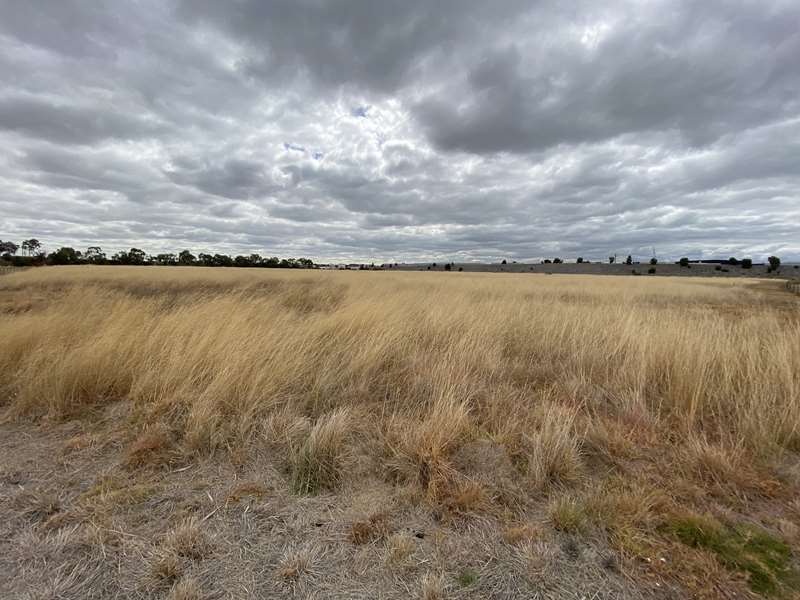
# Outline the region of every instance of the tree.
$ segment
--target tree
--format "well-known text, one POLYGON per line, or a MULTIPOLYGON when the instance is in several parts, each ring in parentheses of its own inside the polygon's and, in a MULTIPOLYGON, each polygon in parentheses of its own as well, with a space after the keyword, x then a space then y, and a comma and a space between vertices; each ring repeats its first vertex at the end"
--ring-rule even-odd
POLYGON ((192 265, 196 262, 196 257, 188 250, 182 250, 178 256, 178 260, 179 264, 185 266, 192 265))
POLYGON ((32 256, 37 255, 41 247, 41 243, 37 239, 33 238, 28 240, 24 240, 21 245, 23 251, 23 255, 32 256))
POLYGON ((507 260, 505 259, 504 258, 501 262, 502 265, 506 265, 507 264, 507 260))
POLYGON ((579 264, 583 263, 584 261, 583 257, 578 257, 576 261, 579 264))
POLYGON ((628 255, 625 262, 626 265, 631 265, 633 262, 632 256, 630 255, 628 255))
POLYGON ((122 251, 114 255, 113 259, 116 263, 124 265, 142 265, 146 263, 146 254, 143 250, 136 248, 131 248, 128 252, 122 251))
POLYGON ((146 254, 143 250, 136 248, 131 248, 128 252, 128 257, 130 261, 130 264, 136 265, 140 265, 146 263, 146 254))
POLYGON ((70 247, 63 247, 51 253, 47 256, 47 262, 52 265, 63 265, 78 264, 80 261, 81 253, 70 247))
POLYGON ((689 261, 688 257, 683 257, 680 259, 678 264, 682 267, 688 267, 689 265, 689 261))
POLYGON ((560 264, 562 263, 562 259, 557 257, 553 259, 553 263, 556 264, 560 264))
POLYGON ((220 266, 229 267, 234 265, 234 261, 230 256, 221 254, 215 254, 213 257, 213 266, 220 266))
POLYGON ((154 256, 154 262, 159 265, 168 266, 174 266, 178 264, 178 259, 176 255, 172 253, 162 253, 154 256))
POLYGON ((614 256, 609 256, 608 260, 609 264, 611 264, 615 263, 616 257, 614 256))
POLYGON ((4 242, 0 239, 0 255, 14 255, 17 251, 19 247, 15 243, 8 241, 4 242))
POLYGON ((749 269, 752 268, 752 259, 748 258, 745 258, 740 261, 741 268, 745 269, 749 269))
POLYGON ((781 262, 780 258, 776 256, 769 256, 768 259, 769 264, 772 271, 773 271, 777 270, 780 266, 781 262))
POLYGON ((444 270, 446 271, 450 271, 451 269, 452 268, 450 263, 446 263, 444 266, 444 270))
POLYGON ((735 266, 739 264, 740 261, 735 257, 730 257, 728 260, 728 264, 735 266))
POLYGON ((89 246, 84 256, 84 257, 87 262, 95 264, 102 264, 106 262, 106 255, 99 246, 89 246))
POLYGON ((654 257, 650 259, 650 265, 652 265, 654 266, 658 264, 658 262, 657 258, 654 257))

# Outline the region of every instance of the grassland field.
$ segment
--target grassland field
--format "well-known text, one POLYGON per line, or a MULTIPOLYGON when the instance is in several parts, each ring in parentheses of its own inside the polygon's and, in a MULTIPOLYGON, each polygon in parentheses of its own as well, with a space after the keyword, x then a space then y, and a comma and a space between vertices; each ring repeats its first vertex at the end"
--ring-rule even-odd
POLYGON ((800 585, 800 299, 780 280, 437 272, 364 272, 95 266, 29 268, 0 278, 0 598, 462 598, 797 598, 800 585))

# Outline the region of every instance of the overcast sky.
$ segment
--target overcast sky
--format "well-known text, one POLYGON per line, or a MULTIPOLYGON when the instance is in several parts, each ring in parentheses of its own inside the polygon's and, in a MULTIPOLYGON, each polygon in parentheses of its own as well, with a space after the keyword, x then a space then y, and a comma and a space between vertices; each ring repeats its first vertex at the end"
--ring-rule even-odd
POLYGON ((649 258, 653 247, 660 257, 752 255, 800 259, 800 3, 796 1, 651 0, 634 2, 436 0, 182 0, 0 0, 0 240, 40 239, 47 247, 101 245, 107 252, 136 245, 151 253, 182 249, 350 260, 402 261, 605 257, 613 253, 649 258))

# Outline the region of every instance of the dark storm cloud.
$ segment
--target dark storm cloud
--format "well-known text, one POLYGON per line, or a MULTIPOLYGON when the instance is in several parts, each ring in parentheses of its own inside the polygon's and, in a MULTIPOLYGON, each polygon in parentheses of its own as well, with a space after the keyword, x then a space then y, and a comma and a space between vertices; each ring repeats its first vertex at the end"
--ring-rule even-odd
POLYGON ((340 0, 329 2, 310 0, 280 0, 269 2, 246 0, 232 5, 209 0, 185 0, 180 3, 180 14, 191 21, 217 27, 243 43, 250 50, 238 64, 247 74, 268 80, 277 77, 293 77, 298 70, 318 83, 329 86, 352 85, 390 94, 425 67, 424 63, 461 50, 460 43, 477 35, 488 25, 500 26, 524 6, 523 2, 488 3, 475 0, 413 0, 382 2, 366 0, 340 0))
POLYGON ((111 2, 0 0, 0 145, 0 239, 36 237, 48 244, 106 244, 109 250, 134 245, 157 251, 187 247, 197 250, 306 255, 336 260, 521 259, 560 255, 603 257, 615 253, 683 255, 777 254, 800 260, 800 141, 800 6, 795 2, 658 1, 602 3, 334 0, 111 2))
POLYGON ((789 5, 766 12, 761 5, 739 6, 709 2, 679 4, 666 14, 653 11, 651 22, 633 18, 609 32, 584 33, 587 38, 560 40, 551 45, 519 43, 488 52, 480 62, 471 66, 464 77, 419 102, 414 110, 433 142, 442 148, 482 153, 504 151, 525 152, 565 143, 594 142, 637 131, 678 130, 688 146, 704 145, 729 132, 796 115, 799 109, 800 72, 795 63, 800 53, 800 38, 796 24, 800 22, 800 5, 789 5))

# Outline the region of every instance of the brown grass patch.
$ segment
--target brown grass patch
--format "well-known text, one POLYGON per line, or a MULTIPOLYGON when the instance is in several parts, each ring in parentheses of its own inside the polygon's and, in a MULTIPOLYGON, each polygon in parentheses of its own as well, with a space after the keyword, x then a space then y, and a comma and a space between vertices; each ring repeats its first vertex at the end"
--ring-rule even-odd
POLYGON ((263 485, 257 482, 244 482, 234 486, 228 494, 226 502, 233 503, 237 503, 248 496, 256 499, 260 499, 268 493, 268 489, 263 485))
POLYGON ((372 515, 367 519, 363 521, 357 521, 351 524, 348 535, 348 539, 354 544, 359 545, 369 543, 386 537, 391 533, 390 524, 390 515, 385 512, 379 512, 372 515))
POLYGON ((541 527, 528 523, 513 525, 507 527, 502 530, 502 538, 507 544, 516 545, 523 543, 531 542, 541 537, 542 533, 541 527))
POLYGON ((155 467, 167 465, 173 456, 174 442, 174 434, 163 424, 157 424, 148 428, 139 435, 129 448, 126 456, 125 465, 130 468, 138 468, 148 466, 155 467))

